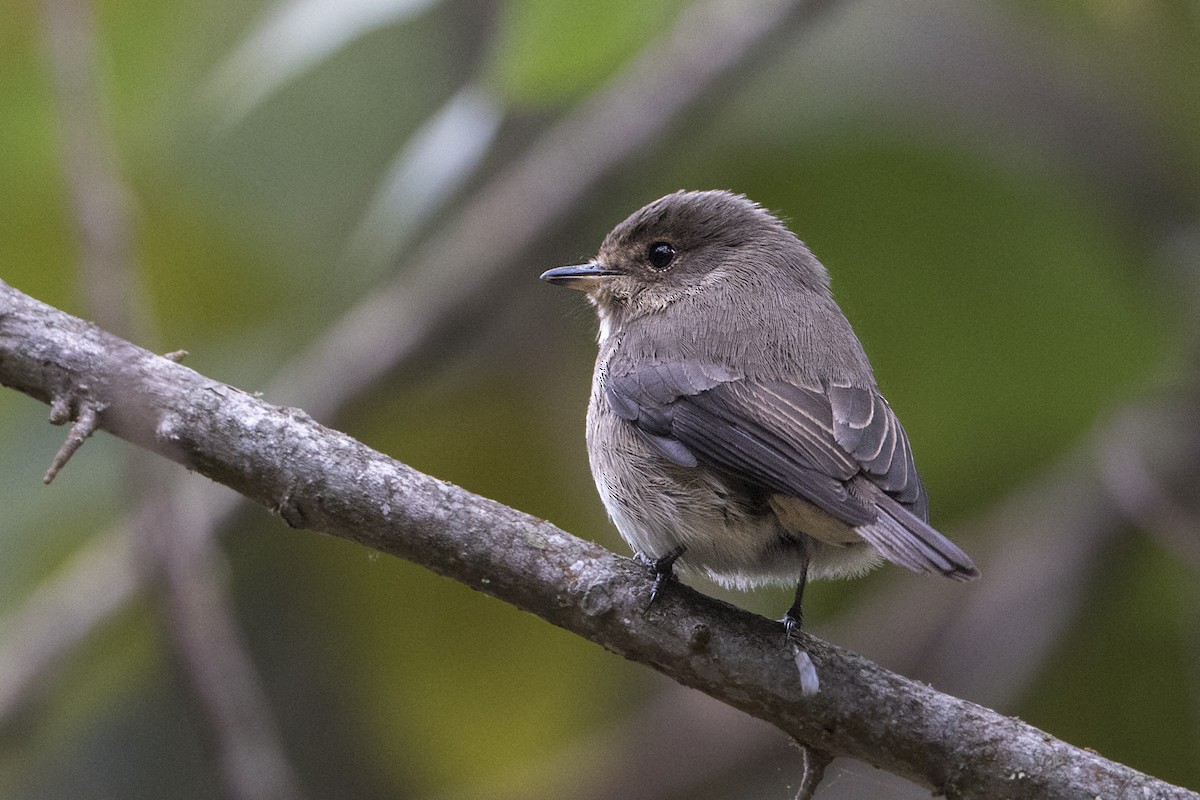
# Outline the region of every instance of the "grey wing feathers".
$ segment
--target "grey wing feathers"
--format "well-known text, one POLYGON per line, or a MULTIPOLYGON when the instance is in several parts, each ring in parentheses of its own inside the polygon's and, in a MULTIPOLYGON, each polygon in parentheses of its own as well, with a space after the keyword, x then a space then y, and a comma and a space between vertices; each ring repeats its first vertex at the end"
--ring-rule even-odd
POLYGON ((962 580, 977 574, 966 554, 927 524, 927 501, 905 432, 885 400, 874 389, 832 385, 828 389, 804 387, 781 381, 750 381, 720 365, 692 362, 643 366, 626 375, 607 378, 604 391, 613 411, 634 425, 660 454, 683 467, 703 462, 771 492, 803 498, 852 527, 888 559, 915 571, 934 571, 962 580))
POLYGON ((822 392, 780 382, 739 382, 725 385, 692 401, 698 403, 705 402, 728 405, 734 415, 753 425, 755 432, 772 446, 784 451, 796 451, 800 461, 838 480, 848 480, 860 471, 860 464, 834 439, 834 420, 828 400, 822 392))
POLYGON ((681 466, 694 468, 698 463, 696 456, 684 441, 673 432, 672 420, 675 401, 682 397, 692 396, 722 384, 740 379, 741 374, 718 364, 699 362, 658 364, 606 380, 604 386, 605 397, 614 413, 633 424, 651 446, 667 459, 681 466))
POLYGON ((722 414, 717 389, 700 398, 683 398, 672 411, 673 431, 707 462, 752 483, 778 493, 805 498, 850 525, 862 524, 874 518, 874 512, 850 493, 844 480, 813 466, 786 449, 779 447, 774 436, 764 436, 762 431, 743 420, 734 424, 722 414))
POLYGON ((780 382, 749 382, 724 367, 697 362, 686 366, 672 363, 644 366, 625 375, 608 377, 603 386, 610 406, 618 415, 634 424, 647 442, 666 458, 682 466, 693 466, 702 461, 770 491, 804 498, 852 527, 874 520, 877 512, 850 492, 847 482, 861 471, 859 463, 835 440, 833 416, 825 392, 780 382))
POLYGON ((923 485, 917 473, 907 435, 886 400, 875 390, 833 384, 828 387, 827 396, 834 420, 834 438, 854 458, 871 482, 892 496, 923 520, 928 520, 928 502, 923 485))
POLYGON ((874 521, 856 528, 857 532, 889 560, 917 572, 936 572, 957 580, 967 580, 979 574, 968 555, 928 524, 928 499, 916 469, 907 435, 887 402, 878 392, 871 389, 831 384, 826 392, 834 421, 834 438, 857 461, 866 480, 857 479, 854 486, 872 501, 879 513, 874 521))

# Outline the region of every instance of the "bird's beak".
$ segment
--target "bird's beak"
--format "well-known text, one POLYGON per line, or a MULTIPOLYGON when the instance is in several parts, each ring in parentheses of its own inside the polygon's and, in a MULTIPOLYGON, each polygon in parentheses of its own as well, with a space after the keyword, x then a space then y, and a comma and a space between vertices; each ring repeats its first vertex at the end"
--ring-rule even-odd
POLYGON ((577 290, 588 291, 597 286, 599 281, 604 278, 624 274, 618 270, 611 269, 597 263, 558 267, 547 271, 541 275, 540 279, 549 283, 577 290))

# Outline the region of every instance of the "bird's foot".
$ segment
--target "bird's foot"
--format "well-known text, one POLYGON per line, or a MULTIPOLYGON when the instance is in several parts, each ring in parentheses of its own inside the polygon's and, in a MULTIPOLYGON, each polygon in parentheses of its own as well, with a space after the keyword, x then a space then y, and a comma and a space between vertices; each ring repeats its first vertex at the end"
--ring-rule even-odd
POLYGON ((807 697, 815 696, 819 692, 820 683, 814 663, 801 641, 802 616, 798 608, 794 607, 787 612, 781 621, 785 631, 785 642, 792 656, 800 678, 802 694, 807 697))
POLYGON ((649 567, 653 574, 654 579, 649 600, 646 607, 647 611, 652 606, 667 583, 672 578, 674 564, 686 550, 686 546, 680 545, 665 555, 655 558, 648 556, 640 551, 635 554, 636 559, 649 567))
POLYGON ((797 608, 794 607, 786 613, 781 622, 784 628, 786 641, 790 644, 798 644, 803 621, 803 613, 797 608))

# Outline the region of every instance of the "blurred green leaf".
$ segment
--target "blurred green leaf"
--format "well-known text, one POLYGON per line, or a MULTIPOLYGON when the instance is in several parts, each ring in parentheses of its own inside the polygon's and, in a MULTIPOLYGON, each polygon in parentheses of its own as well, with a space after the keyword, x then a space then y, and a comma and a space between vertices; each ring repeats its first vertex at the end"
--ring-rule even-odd
POLYGON ((496 70, 497 78, 504 94, 512 103, 546 107, 570 100, 597 86, 627 58, 665 31, 685 3, 681 0, 642 3, 637 0, 617 0, 605 3, 572 3, 559 0, 514 0, 505 4, 499 36, 496 70))

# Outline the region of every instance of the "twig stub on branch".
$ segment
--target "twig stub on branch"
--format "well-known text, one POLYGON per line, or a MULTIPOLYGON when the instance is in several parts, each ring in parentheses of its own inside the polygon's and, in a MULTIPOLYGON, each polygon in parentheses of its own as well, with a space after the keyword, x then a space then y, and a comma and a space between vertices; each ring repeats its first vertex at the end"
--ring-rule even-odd
MULTIPOLYGON (((49 485, 86 440, 97 430, 99 423, 99 414, 104 408, 100 405, 85 400, 79 402, 75 421, 43 477, 43 483, 49 485)), ((60 395, 53 400, 50 421, 54 424, 62 424, 69 419, 69 408, 72 404, 60 395), (67 418, 63 419, 64 407, 67 407, 67 418)))

